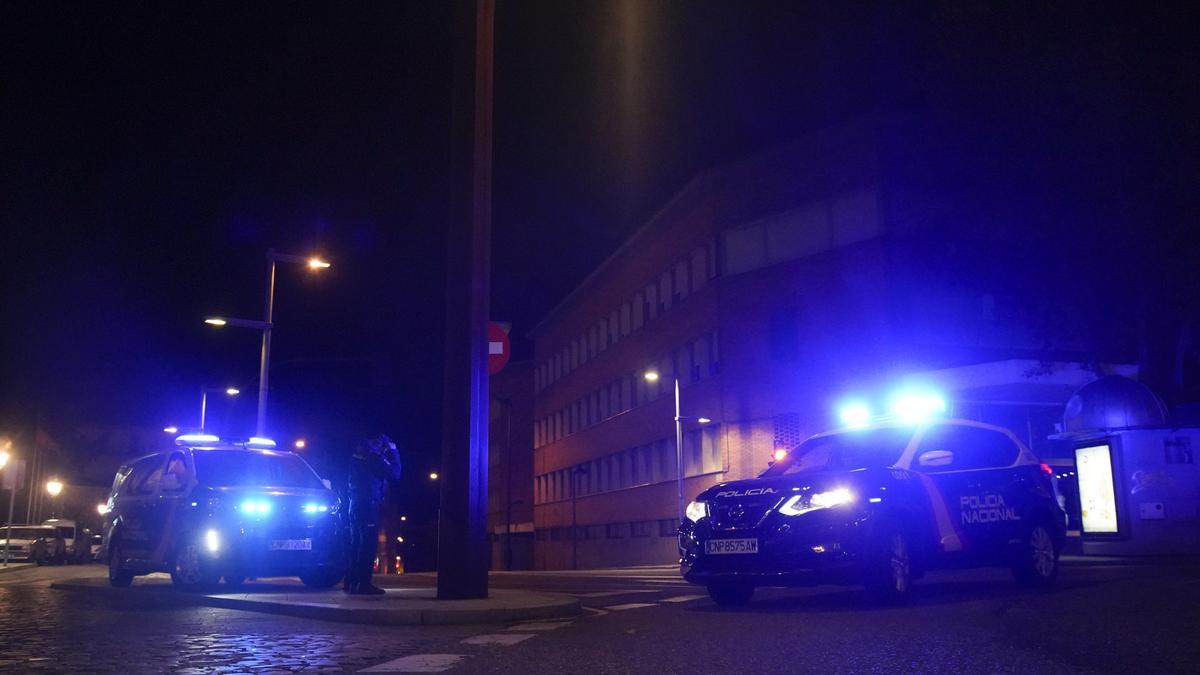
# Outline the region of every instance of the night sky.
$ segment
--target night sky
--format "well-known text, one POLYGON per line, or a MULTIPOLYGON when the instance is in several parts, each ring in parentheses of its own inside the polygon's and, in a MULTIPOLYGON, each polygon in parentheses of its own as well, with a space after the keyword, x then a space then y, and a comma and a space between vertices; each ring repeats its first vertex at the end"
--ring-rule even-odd
MULTIPOLYGON (((254 332, 209 329, 200 320, 212 312, 258 319, 262 311, 267 249, 326 255, 335 267, 317 276, 291 266, 280 267, 272 377, 272 432, 281 437, 304 435, 336 445, 378 430, 394 435, 413 456, 436 461, 449 113, 451 22, 449 3, 257 3, 123 4, 6 2, 0 16, 3 87, 3 340, 0 421, 7 426, 41 424, 66 434, 78 425, 194 425, 201 386, 237 383, 248 393, 213 406, 214 426, 245 435, 252 429, 258 338, 254 332)), ((1084 203, 1117 187, 1143 206, 1131 221, 1178 243, 1195 221, 1198 123, 1196 23, 1183 4, 1133 8, 929 3, 901 12, 890 3, 612 2, 500 2, 497 17, 493 317, 512 322, 519 337, 697 171, 866 112, 939 106, 978 115, 981 130, 1035 127, 1050 166, 1077 167, 1081 147, 1091 159, 1081 174, 1064 178, 1068 203, 1084 203)), ((530 345, 518 338, 517 357, 530 355, 530 345)))

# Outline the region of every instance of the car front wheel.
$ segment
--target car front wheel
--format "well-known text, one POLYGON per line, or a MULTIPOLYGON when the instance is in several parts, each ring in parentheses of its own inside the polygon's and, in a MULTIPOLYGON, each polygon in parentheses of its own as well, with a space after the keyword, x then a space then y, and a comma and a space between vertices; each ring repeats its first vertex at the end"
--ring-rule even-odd
POLYGON ((750 584, 734 582, 725 582, 707 585, 707 590, 713 601, 718 605, 724 607, 735 607, 747 605, 754 595, 754 587, 750 584))
POLYGON ((205 557, 199 544, 192 540, 180 546, 175 555, 171 573, 171 578, 174 584, 181 587, 192 588, 216 584, 219 577, 212 569, 212 565, 205 557))
POLYGON ((109 546, 108 569, 108 576, 110 585, 114 587, 124 588, 130 586, 134 577, 133 573, 125 568, 123 547, 119 541, 114 540, 109 546))
POLYGON ((873 535, 869 543, 864 562, 864 585, 871 596, 876 600, 886 602, 899 602, 907 599, 911 589, 913 570, 912 553, 908 537, 901 526, 896 521, 884 521, 873 535))
POLYGON ((1030 528, 1018 549, 1012 572, 1018 583, 1024 586, 1045 588, 1053 585, 1056 580, 1058 571, 1058 551, 1050 531, 1042 522, 1030 528))

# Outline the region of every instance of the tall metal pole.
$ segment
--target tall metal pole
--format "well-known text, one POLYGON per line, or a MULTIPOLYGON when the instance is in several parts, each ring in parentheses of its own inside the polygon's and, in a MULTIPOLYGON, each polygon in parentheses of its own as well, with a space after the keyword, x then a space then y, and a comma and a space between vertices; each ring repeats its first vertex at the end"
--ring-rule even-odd
POLYGON ((680 387, 679 380, 676 376, 674 380, 675 426, 677 465, 677 514, 679 523, 683 521, 684 514, 683 487, 684 471, 681 410, 680 399, 680 387))
POLYGON ((205 429, 206 413, 206 409, 207 389, 202 388, 202 397, 200 415, 199 429, 202 433, 205 429))
POLYGON ((572 550, 572 569, 577 570, 578 531, 577 520, 577 484, 578 474, 576 470, 570 471, 571 487, 572 509, 572 526, 571 530, 572 550))
POLYGON ((268 253, 269 271, 265 303, 264 321, 266 325, 263 330, 260 364, 258 402, 256 420, 256 436, 264 436, 268 393, 268 380, 273 314, 273 305, 275 288, 276 262, 270 250, 268 253))
POLYGON ((512 465, 511 419, 512 415, 512 399, 502 399, 506 410, 506 429, 505 452, 506 475, 505 482, 506 516, 505 570, 512 570, 512 508, 513 502, 511 493, 512 465))
POLYGON ((452 79, 449 212, 447 235, 446 302, 442 438, 441 523, 439 529, 439 548, 448 554, 440 557, 437 586, 439 599, 487 598, 490 545, 487 539, 488 419, 487 323, 489 319, 492 133, 494 0, 456 0, 454 7, 455 47, 452 79))
POLYGON ((3 566, 8 567, 10 554, 9 548, 11 544, 11 533, 14 507, 14 503, 16 488, 16 481, 11 481, 9 505, 7 523, 7 531, 5 541, 3 566))

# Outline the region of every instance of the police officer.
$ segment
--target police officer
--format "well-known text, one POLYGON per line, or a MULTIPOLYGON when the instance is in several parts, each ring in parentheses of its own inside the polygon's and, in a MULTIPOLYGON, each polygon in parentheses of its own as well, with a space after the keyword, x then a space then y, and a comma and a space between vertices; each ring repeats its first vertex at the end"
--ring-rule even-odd
POLYGON ((378 595, 385 592, 371 583, 377 540, 380 507, 386 493, 388 483, 399 481, 401 465, 395 443, 385 435, 380 434, 361 443, 350 458, 349 467, 346 513, 348 518, 347 557, 347 570, 344 583, 344 591, 349 594, 378 595))

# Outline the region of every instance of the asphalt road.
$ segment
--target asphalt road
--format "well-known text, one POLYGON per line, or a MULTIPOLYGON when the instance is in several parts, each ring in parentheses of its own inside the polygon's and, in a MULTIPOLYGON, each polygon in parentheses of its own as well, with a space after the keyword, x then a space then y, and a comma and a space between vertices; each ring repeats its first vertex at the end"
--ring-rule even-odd
MULTIPOLYGON (((0 670, 16 672, 177 672, 334 671, 491 673, 864 672, 1196 672, 1200 654, 1200 566, 1193 563, 1064 567, 1058 588, 1051 592, 1018 590, 1005 570, 982 570, 936 573, 917 585, 912 603, 901 607, 872 607, 857 588, 762 589, 748 609, 720 611, 697 588, 682 583, 669 568, 569 573, 493 574, 492 586, 533 588, 578 595, 588 610, 576 620, 497 626, 361 626, 181 605, 136 594, 121 600, 49 589, 51 580, 104 573, 100 566, 40 568, 0 574, 0 670)), ((387 581, 404 585, 433 583, 432 576, 412 575, 387 581)))

